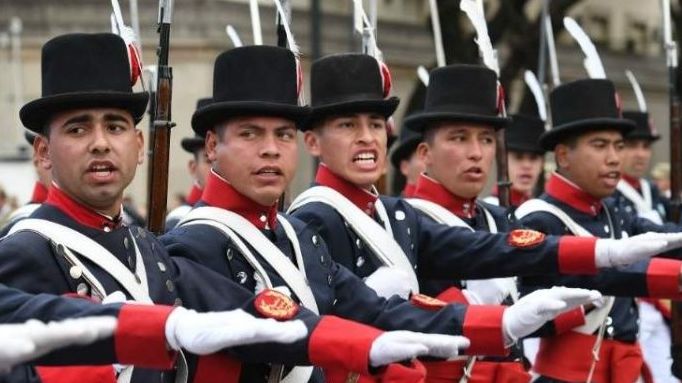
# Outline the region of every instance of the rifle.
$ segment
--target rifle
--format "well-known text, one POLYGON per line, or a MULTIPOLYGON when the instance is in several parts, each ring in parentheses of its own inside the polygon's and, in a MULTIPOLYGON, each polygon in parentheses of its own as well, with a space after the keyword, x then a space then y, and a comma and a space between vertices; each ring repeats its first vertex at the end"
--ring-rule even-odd
POLYGON ((157 51, 158 60, 157 71, 156 103, 153 124, 153 148, 151 154, 151 164, 149 177, 148 214, 148 229, 156 234, 162 234, 164 230, 167 201, 170 140, 170 130, 175 125, 171 120, 172 78, 172 69, 168 64, 170 30, 172 19, 172 10, 173 0, 159 0, 158 22, 159 44, 157 51))
MULTIPOLYGON (((461 0, 460 4, 460 8, 469 18, 473 25, 477 36, 476 40, 484 65, 495 72, 498 77, 498 102, 501 115, 506 118, 506 105, 504 92, 499 80, 499 65, 496 51, 492 46, 489 36, 486 22, 484 14, 482 1, 468 0, 461 0)), ((504 133, 504 129, 499 129, 496 134, 496 157, 497 181, 499 204, 503 207, 510 207, 511 185, 508 173, 507 155, 505 139, 504 133)))
MULTIPOLYGON (((663 35, 669 79, 668 83, 670 120, 670 160, 671 170, 670 174, 671 180, 671 208, 670 217, 674 223, 679 223, 681 206, 680 193, 682 186, 682 181, 680 173, 682 169, 682 155, 680 145, 680 101, 677 89, 677 76, 678 56, 676 42, 672 39, 671 9, 669 0, 662 0, 663 28, 663 35)), ((682 378, 682 303, 673 301, 671 305, 672 318, 671 323, 672 341, 671 354, 673 361, 671 372, 678 378, 682 378)))

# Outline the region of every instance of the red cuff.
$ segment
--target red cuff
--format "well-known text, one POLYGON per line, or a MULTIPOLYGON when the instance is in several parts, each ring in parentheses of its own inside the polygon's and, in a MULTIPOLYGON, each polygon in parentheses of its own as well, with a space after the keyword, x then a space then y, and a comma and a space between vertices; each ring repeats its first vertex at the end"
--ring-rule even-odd
POLYGON ((118 318, 118 323, 115 335, 115 349, 118 362, 125 365, 136 365, 141 367, 157 369, 170 369, 174 365, 175 357, 175 352, 168 349, 165 336, 165 323, 173 308, 169 306, 162 306, 135 304, 124 304, 121 309, 118 318))
POLYGON ((238 361, 224 354, 213 354, 209 355, 198 357, 197 367, 195 376, 192 382, 195 383, 210 383, 214 382, 233 383, 238 383, 240 378, 241 368, 241 363, 238 361))
POLYGON ((504 344, 502 325, 502 319, 505 306, 497 305, 473 305, 468 307, 465 315, 463 327, 463 335, 471 340, 471 346, 467 349, 466 354, 473 355, 487 355, 491 356, 500 355, 506 355, 507 350, 504 344))
POLYGON ((650 261, 646 276, 648 292, 648 297, 679 299, 682 297, 680 290, 680 273, 682 269, 682 262, 678 260, 663 258, 655 258, 650 261))
POLYGON ((36 366, 36 372, 40 378, 40 382, 45 383, 79 382, 84 383, 115 383, 117 382, 113 367, 109 364, 104 366, 81 366, 59 367, 36 366))
POLYGON ((558 257, 559 273, 564 274, 596 274, 597 270, 595 260, 595 249, 597 238, 587 237, 564 236, 559 239, 558 250, 558 257))
POLYGON ((582 306, 574 309, 570 311, 563 313, 559 315, 554 319, 555 333, 560 334, 569 331, 574 328, 585 324, 585 314, 582 306))
POLYGON ((365 374, 369 374, 369 355, 372 344, 377 337, 382 334, 382 331, 372 327, 332 316, 324 315, 311 334, 308 347, 308 354, 311 364, 325 368, 339 368, 354 372, 365 374))
POLYGON ((436 298, 443 301, 447 303, 454 303, 469 304, 469 303, 466 297, 462 292, 462 290, 456 287, 450 287, 438 295, 436 298))

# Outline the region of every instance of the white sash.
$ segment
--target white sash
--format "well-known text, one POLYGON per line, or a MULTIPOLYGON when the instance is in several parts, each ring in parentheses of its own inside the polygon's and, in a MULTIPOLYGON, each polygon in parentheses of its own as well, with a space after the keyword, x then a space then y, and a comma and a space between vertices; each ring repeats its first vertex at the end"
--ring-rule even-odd
POLYGON ((417 277, 407 256, 393 237, 388 216, 382 202, 378 198, 375 207, 385 226, 381 227, 378 223, 341 194, 333 189, 325 186, 314 186, 301 193, 292 203, 287 212, 291 212, 309 203, 318 202, 328 205, 336 210, 350 226, 353 230, 368 246, 372 252, 384 266, 395 267, 401 270, 409 278, 408 282, 413 293, 419 293, 419 287, 417 277))
MULTIPOLYGON (((438 204, 424 199, 415 198, 405 199, 409 203, 418 210, 429 216, 436 222, 453 227, 462 227, 467 228, 472 231, 476 231, 472 227, 459 217, 450 211, 438 204)), ((499 278, 499 280, 504 280, 505 287, 514 302, 518 300, 519 295, 515 277, 499 278)), ((484 207, 478 204, 484 214, 490 233, 498 233, 497 225, 492 214, 484 207)))
POLYGON ((166 219, 166 223, 167 221, 175 219, 179 220, 187 214, 192 210, 192 206, 188 205, 181 205, 172 210, 167 214, 166 219))
POLYGON ((10 214, 7 220, 8 224, 9 225, 19 220, 29 217, 35 210, 41 206, 42 204, 32 203, 20 207, 14 211, 10 214))
MULTIPOLYGON (((283 216, 278 215, 278 221, 282 226, 294 249, 298 267, 257 228, 245 218, 233 212, 215 207, 203 206, 194 209, 179 222, 178 226, 197 225, 207 225, 218 229, 236 245, 249 263, 261 277, 265 285, 269 288, 274 287, 261 264, 244 242, 249 243, 262 258, 280 275, 287 285, 300 300, 302 305, 313 312, 319 315, 319 310, 306 276, 305 267, 298 238, 293 227, 283 216)), ((281 381, 285 383, 305 383, 310 379, 314 367, 294 367, 281 381)), ((271 374, 277 374, 278 365, 273 367, 271 374)))
POLYGON ((639 216, 650 220, 659 225, 663 225, 663 218, 659 212, 653 207, 653 201, 651 191, 651 185, 643 179, 639 179, 642 195, 628 183, 623 180, 619 181, 617 188, 623 195, 627 199, 632 202, 638 215, 639 216))
MULTIPOLYGON (((562 209, 543 200, 537 199, 531 199, 522 204, 515 212, 516 218, 520 220, 524 217, 534 212, 545 212, 553 215, 563 223, 575 236, 586 237, 595 237, 589 231, 576 222, 566 213, 562 209)), ((584 325, 574 328, 573 331, 590 335, 597 331, 607 317, 613 306, 615 298, 611 296, 605 296, 605 303, 600 307, 596 308, 585 316, 586 323, 584 325)), ((614 229, 609 217, 610 234, 612 238, 614 234, 614 229)))
MULTIPOLYGON (((90 270, 70 251, 72 250, 95 264, 111 276, 132 296, 135 301, 150 304, 154 304, 150 296, 145 265, 141 253, 133 235, 129 231, 136 254, 136 266, 135 275, 126 267, 110 252, 100 244, 88 237, 68 227, 42 219, 27 218, 19 221, 10 229, 8 235, 21 231, 31 231, 64 247, 64 255, 73 267, 77 267, 86 281, 90 284, 93 291, 104 298, 108 293, 90 270), (139 283, 135 276, 136 274, 139 278, 139 283)), ((184 355, 180 353, 175 383, 186 383, 188 379, 188 367, 184 355)), ((117 383, 128 383, 132 378, 134 366, 126 366, 117 377, 117 383)))

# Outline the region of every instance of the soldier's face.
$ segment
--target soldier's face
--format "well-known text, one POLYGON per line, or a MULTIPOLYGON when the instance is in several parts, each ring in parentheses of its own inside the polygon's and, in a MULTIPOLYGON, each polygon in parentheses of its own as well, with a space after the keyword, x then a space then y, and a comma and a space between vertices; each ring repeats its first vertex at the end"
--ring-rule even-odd
POLYGON ((205 186, 206 180, 210 171, 211 165, 211 161, 209 160, 205 149, 201 149, 196 152, 193 158, 189 161, 188 166, 190 174, 197 184, 202 188, 205 186))
POLYGON ((525 152, 509 151, 507 156, 508 160, 508 170, 511 183, 512 182, 513 188, 525 194, 529 195, 533 190, 537 182, 544 163, 544 156, 536 153, 525 152))
POLYGON ((72 110, 56 114, 49 123, 48 139, 38 137, 34 146, 43 168, 51 170, 53 181, 70 196, 83 204, 108 215, 115 215, 119 213, 124 189, 129 185, 135 175, 137 165, 142 163, 144 154, 142 133, 136 129, 131 115, 126 110, 111 108, 72 110))
POLYGON ((556 145, 555 156, 559 171, 567 178, 589 194, 597 198, 604 198, 610 196, 615 190, 617 184, 621 177, 621 156, 624 146, 622 134, 618 131, 605 130, 582 134, 576 141, 574 146, 562 144, 556 145))
POLYGON ((312 155, 320 158, 334 174, 362 188, 369 189, 377 182, 386 169, 387 134, 386 125, 386 119, 380 115, 365 113, 359 113, 329 118, 313 130, 306 132, 304 138, 307 149, 312 155))
POLYGON ((634 140, 626 140, 624 149, 622 152, 623 172, 630 176, 638 178, 643 177, 646 173, 650 164, 652 154, 651 141, 643 139, 636 139, 634 140))
POLYGON ((293 121, 277 117, 236 117, 222 124, 217 133, 210 131, 207 136, 207 155, 217 173, 224 178, 240 193, 263 206, 273 206, 282 194, 295 174, 298 158, 297 154, 296 127, 293 121))
POLYGON ((495 154, 496 141, 494 128, 488 126, 454 122, 447 122, 433 128, 432 132, 427 132, 425 141, 419 145, 418 150, 424 161, 429 175, 438 181, 453 194, 465 198, 475 198, 485 187, 492 165, 495 154))
POLYGON ((406 182, 409 184, 415 184, 418 179, 420 174, 427 170, 423 160, 421 156, 419 156, 416 149, 408 158, 400 162, 400 171, 406 178, 406 182))

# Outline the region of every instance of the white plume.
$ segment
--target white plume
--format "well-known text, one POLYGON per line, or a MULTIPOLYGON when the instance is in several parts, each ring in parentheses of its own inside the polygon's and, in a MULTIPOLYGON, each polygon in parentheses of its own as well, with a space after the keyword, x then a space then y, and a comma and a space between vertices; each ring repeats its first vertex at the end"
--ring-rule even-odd
POLYGON ((536 76, 531 71, 527 70, 524 73, 524 78, 525 82, 529 88, 534 97, 537 104, 538 114, 541 120, 546 121, 547 117, 545 98, 539 82, 536 76))
POLYGON ((417 69, 417 73, 419 78, 426 87, 428 87, 429 81, 429 73, 427 69, 423 66, 419 66, 417 69))
POLYGON ((496 52, 493 48, 491 41, 489 37, 485 18, 479 6, 475 0, 461 0, 460 4, 460 8, 468 17, 472 23, 476 32, 476 41, 485 66, 494 71, 499 77, 499 66, 496 52))
POLYGON ((647 112, 647 106, 645 98, 642 90, 637 80, 632 71, 626 69, 625 73, 632 86, 634 93, 636 97, 639 108, 641 112, 647 112))
POLYGON ((252 26, 252 30, 254 42, 254 45, 263 45, 262 30, 260 21, 260 17, 258 5, 258 0, 249 0, 250 10, 250 14, 252 26))
POLYGON ((586 57, 584 61, 584 66, 590 78, 597 79, 602 79, 606 78, 605 70, 596 48, 589 37, 575 20, 569 17, 564 17, 563 21, 566 29, 576 41, 578 43, 586 57))
POLYGON ((237 32, 233 26, 231 25, 227 25, 226 28, 226 33, 230 39, 234 47, 241 47, 244 45, 243 44, 237 32))

